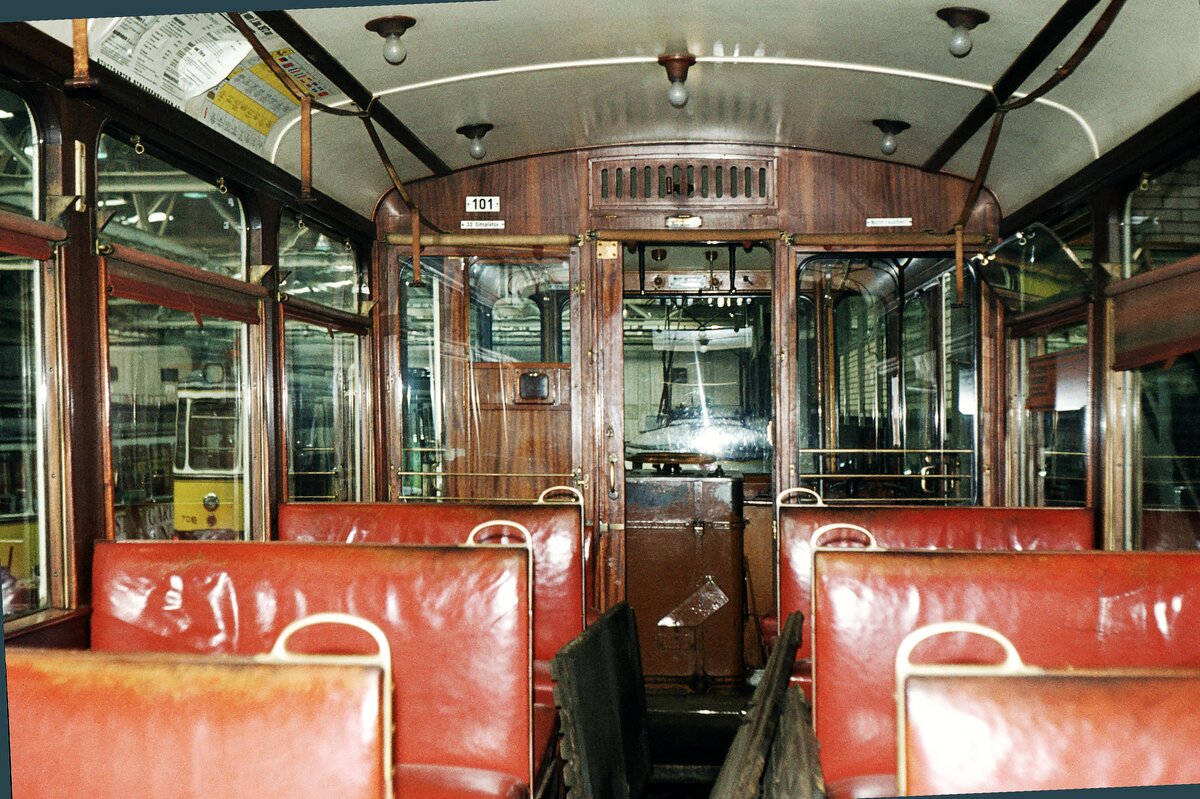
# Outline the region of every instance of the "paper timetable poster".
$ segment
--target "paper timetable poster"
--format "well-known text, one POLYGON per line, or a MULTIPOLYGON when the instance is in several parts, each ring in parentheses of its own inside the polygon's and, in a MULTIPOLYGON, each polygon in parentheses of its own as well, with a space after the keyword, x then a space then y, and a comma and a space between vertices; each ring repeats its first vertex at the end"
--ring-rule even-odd
MULTIPOLYGON (((92 20, 89 31, 96 60, 140 88, 197 119, 255 153, 266 156, 270 134, 279 121, 298 109, 299 104, 226 16, 218 14, 177 14, 164 16, 142 16, 92 20)), ((254 13, 241 14, 276 61, 306 93, 323 102, 335 98, 328 81, 254 13)))

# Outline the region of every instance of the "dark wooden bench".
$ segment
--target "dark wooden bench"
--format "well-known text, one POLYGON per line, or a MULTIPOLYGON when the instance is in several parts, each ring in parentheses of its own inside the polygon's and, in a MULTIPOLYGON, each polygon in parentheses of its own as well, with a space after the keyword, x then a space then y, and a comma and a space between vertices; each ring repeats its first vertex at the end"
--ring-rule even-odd
MULTIPOLYGON (((1128 666, 1148 667, 1200 665, 1200 554, 1123 552, 1029 553, 818 549, 814 555, 814 719, 824 772, 832 795, 894 795, 896 762, 895 659, 902 638, 914 629, 937 621, 960 620, 1001 628, 1030 660, 1051 668, 1128 666)), ((926 643, 922 656, 932 661, 988 662, 995 654, 969 636, 948 636, 926 643)))
MULTIPOLYGON (((570 799, 601 799, 645 796, 654 778, 645 695, 634 613, 628 605, 618 604, 560 651, 551 664, 556 699, 562 716, 564 773, 570 799)), ((799 690, 788 693, 788 673, 801 632, 802 616, 794 614, 781 632, 780 643, 768 663, 711 794, 717 799, 748 799, 759 796, 773 751, 782 760, 771 767, 774 785, 807 786, 810 792, 790 795, 803 796, 823 785, 811 730, 807 722, 807 704, 799 690), (784 741, 779 729, 785 728, 791 738, 784 741)))
POLYGON ((28 799, 57 799, 74 796, 109 799, 145 796, 244 799, 251 796, 267 799, 383 799, 389 788, 390 747, 383 668, 362 663, 279 663, 252 659, 12 648, 7 651, 8 710, 11 730, 12 795, 28 799))
POLYGON ((1200 758, 1196 757, 1195 744, 1200 738, 1200 669, 1042 669, 1024 664, 1012 643, 990 628, 974 632, 998 640, 1006 650, 1005 660, 995 665, 922 663, 920 656, 921 644, 928 636, 953 633, 974 626, 950 623, 920 628, 903 641, 897 657, 899 731, 899 787, 903 795, 920 795, 1185 784, 1200 782, 1200 758))
POLYGON ((794 504, 801 495, 794 489, 780 493, 775 504, 778 535, 777 619, 797 610, 810 620, 797 657, 803 660, 811 657, 812 630, 810 601, 812 564, 811 538, 821 529, 829 530, 822 538, 830 546, 846 535, 855 538, 854 526, 868 530, 879 545, 891 548, 964 550, 1065 551, 1093 549, 1095 536, 1093 512, 1082 509, 982 507, 894 507, 794 504))
POLYGON ((549 675, 549 662, 560 647, 584 630, 585 622, 585 543, 581 497, 573 488, 547 489, 537 503, 445 503, 423 502, 387 503, 280 503, 278 515, 278 534, 281 541, 305 541, 432 545, 452 546, 464 543, 472 530, 483 523, 496 519, 512 520, 531 533, 533 557, 535 701, 547 707, 553 707, 552 685, 549 675))
MULTIPOLYGON (((395 679, 395 787, 397 796, 507 797, 525 794, 533 782, 531 640, 528 550, 513 546, 447 548, 316 544, 219 542, 105 542, 96 545, 93 574, 92 647, 104 651, 145 651, 248 655, 266 652, 287 623, 315 612, 343 612, 363 618, 382 629, 390 645, 395 679)), ((315 628, 296 638, 294 647, 303 652, 358 652, 364 638, 338 629, 315 628)))

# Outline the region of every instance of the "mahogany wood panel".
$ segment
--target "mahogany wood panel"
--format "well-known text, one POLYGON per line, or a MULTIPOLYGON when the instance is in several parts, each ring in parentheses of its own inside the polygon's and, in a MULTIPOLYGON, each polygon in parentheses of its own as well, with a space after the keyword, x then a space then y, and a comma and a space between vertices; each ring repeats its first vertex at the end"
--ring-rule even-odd
POLYGON ((1172 362, 1178 356, 1200 348, 1200 256, 1194 256, 1171 265, 1113 284, 1106 293, 1113 299, 1113 316, 1115 351, 1113 368, 1119 370, 1136 368, 1160 361, 1172 362), (1162 313, 1168 307, 1171 313, 1162 313))
MULTIPOLYGON (((719 144, 681 144, 607 147, 537 156, 489 164, 441 178, 429 178, 413 182, 407 189, 426 217, 445 228, 456 232, 465 214, 466 195, 500 195, 500 214, 470 214, 469 218, 503 218, 508 233, 583 233, 585 227, 628 228, 663 228, 665 215, 689 209, 686 196, 672 209, 655 200, 653 207, 614 209, 609 204, 588 217, 589 201, 587 181, 589 159, 678 155, 687 156, 718 155, 776 159, 775 206, 739 209, 695 208, 707 229, 782 227, 789 232, 808 233, 867 232, 866 217, 913 217, 912 231, 931 229, 944 233, 950 229, 967 195, 969 180, 875 159, 772 146, 719 144)), ((984 191, 968 227, 970 231, 996 233, 1001 211, 993 195, 984 191)), ((407 232, 407 211, 400 215, 394 195, 389 195, 377 218, 382 232, 407 232)))
MULTIPOLYGON (((459 232, 461 219, 504 219, 506 233, 579 233, 578 214, 587 199, 579 195, 576 177, 579 162, 574 153, 561 153, 488 164, 454 173, 446 177, 421 180, 408 185, 409 193, 426 218, 450 232, 459 232), (465 213, 465 197, 474 195, 500 196, 500 213, 465 213)), ((403 224, 386 232, 408 232, 403 224)))

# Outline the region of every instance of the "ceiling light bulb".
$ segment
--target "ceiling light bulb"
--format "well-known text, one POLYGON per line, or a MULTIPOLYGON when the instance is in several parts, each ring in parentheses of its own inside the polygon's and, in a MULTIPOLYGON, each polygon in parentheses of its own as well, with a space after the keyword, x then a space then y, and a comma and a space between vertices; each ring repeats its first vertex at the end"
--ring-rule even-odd
POLYGON ((962 58, 969 54, 972 48, 973 44, 968 28, 962 26, 954 27, 949 43, 949 50, 955 57, 962 58))
POLYGON ((480 160, 484 158, 486 154, 486 149, 481 138, 471 138, 468 150, 469 153, 474 160, 480 160))
POLYGON ((688 92, 682 80, 673 80, 667 92, 667 98, 670 105, 676 108, 681 108, 685 106, 688 100, 688 92))
POLYGON ((889 156, 896 152, 898 147, 898 135, 910 127, 909 123, 900 120, 890 119, 876 119, 871 122, 883 135, 880 144, 881 153, 889 156))
POLYGON ((386 36, 383 51, 383 55, 386 61, 393 65, 399 65, 404 62, 407 56, 407 51, 399 32, 393 32, 386 36))
POLYGON ((884 134, 880 146, 881 152, 886 155, 891 155, 896 152, 898 145, 896 137, 894 133, 889 132, 884 134))

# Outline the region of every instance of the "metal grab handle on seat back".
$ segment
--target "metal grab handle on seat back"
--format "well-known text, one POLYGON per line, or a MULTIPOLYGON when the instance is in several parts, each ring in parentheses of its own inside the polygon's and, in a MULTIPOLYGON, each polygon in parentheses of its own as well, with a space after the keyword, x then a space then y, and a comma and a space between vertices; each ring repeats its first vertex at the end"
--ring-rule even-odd
POLYGON ((794 487, 780 492, 776 498, 776 507, 800 507, 806 505, 810 505, 816 507, 828 507, 823 498, 817 491, 806 487, 794 487), (785 504, 785 499, 794 494, 810 495, 816 500, 811 503, 803 503, 801 502, 785 504))
POLYGON ((536 501, 539 504, 547 504, 547 497, 557 493, 570 493, 573 497, 573 502, 584 503, 584 498, 582 492, 575 487, 563 485, 557 485, 548 488, 541 492, 536 501))
POLYGON ((523 534, 525 538, 524 546, 532 546, 532 535, 528 528, 521 524, 513 521, 497 519, 483 522, 475 526, 470 532, 464 545, 467 546, 486 546, 493 545, 476 539, 476 535, 483 530, 492 527, 509 527, 523 534))
POLYGON ((863 549, 870 550, 880 550, 884 548, 878 545, 877 541, 871 532, 862 526, 850 523, 834 522, 822 526, 815 531, 810 538, 810 542, 811 548, 815 551, 820 545, 819 539, 826 533, 835 530, 841 529, 852 530, 865 536, 868 540, 868 545, 863 549))
POLYGON ((383 678, 383 695, 380 699, 383 731, 382 749, 382 764, 386 790, 385 796, 393 796, 393 715, 394 687, 390 644, 385 634, 376 624, 360 617, 338 612, 321 612, 297 619, 288 624, 279 634, 269 654, 256 656, 255 661, 288 664, 309 663, 343 665, 365 665, 379 667, 383 678), (301 630, 322 624, 337 624, 353 627, 367 633, 374 641, 379 651, 373 654, 312 654, 298 653, 288 650, 287 645, 292 635, 301 630))
POLYGON ((998 631, 981 624, 963 621, 944 621, 923 626, 909 633, 898 647, 895 663, 896 740, 897 744, 897 784, 899 795, 907 794, 907 723, 906 684, 909 677, 915 675, 980 675, 1036 674, 1042 670, 1026 666, 1011 641, 998 631), (1003 662, 990 664, 951 664, 945 663, 913 664, 911 654, 920 644, 936 636, 957 633, 977 635, 989 639, 1000 646, 1005 655, 1003 662))

